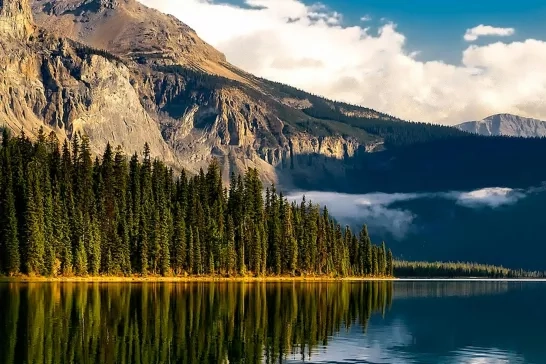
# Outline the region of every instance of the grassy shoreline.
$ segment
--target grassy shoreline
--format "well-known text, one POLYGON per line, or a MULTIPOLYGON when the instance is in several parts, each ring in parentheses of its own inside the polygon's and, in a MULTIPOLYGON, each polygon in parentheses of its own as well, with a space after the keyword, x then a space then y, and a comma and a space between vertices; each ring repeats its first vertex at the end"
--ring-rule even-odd
POLYGON ((157 276, 148 276, 144 277, 140 276, 99 276, 77 277, 43 277, 17 276, 15 277, 0 277, 0 283, 45 283, 49 282, 82 283, 90 282, 95 283, 178 283, 205 282, 339 282, 343 281, 348 282, 371 281, 394 281, 398 278, 390 277, 344 277, 340 278, 325 276, 276 276, 254 277, 250 276, 234 277, 208 276, 167 277, 157 276))
POLYGON ((546 282, 545 278, 493 278, 471 277, 340 277, 318 276, 269 276, 261 277, 245 276, 237 277, 203 276, 171 277, 153 276, 107 276, 67 277, 42 277, 20 276, 12 277, 0 276, 0 283, 196 283, 200 282, 204 283, 227 282, 251 283, 268 282, 272 283, 285 282, 314 282, 318 283, 325 282, 394 282, 443 281, 465 281, 469 282, 474 281, 537 281, 546 282))

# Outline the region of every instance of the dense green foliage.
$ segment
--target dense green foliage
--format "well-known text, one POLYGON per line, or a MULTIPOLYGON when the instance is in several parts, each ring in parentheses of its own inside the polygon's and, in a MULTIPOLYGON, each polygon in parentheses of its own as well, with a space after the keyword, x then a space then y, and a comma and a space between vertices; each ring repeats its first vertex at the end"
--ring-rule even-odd
POLYGON ((300 204, 290 203, 272 187, 264 194, 257 170, 250 170, 243 176, 232 176, 229 190, 223 187, 219 164, 214 161, 206 171, 190 178, 184 170, 176 179, 171 170, 158 160, 151 160, 147 144, 141 162, 136 154, 129 161, 119 148, 115 151, 108 145, 101 159, 92 160, 87 137, 74 137, 71 149, 66 142, 61 149, 54 133, 47 136, 40 132, 37 142, 32 144, 24 135, 11 140, 5 131, 0 152, 0 216, 2 223, 0 234, 0 272, 10 275, 21 273, 32 275, 127 275, 131 274, 178 275, 279 275, 392 276, 392 254, 386 247, 373 245, 365 225, 357 236, 347 227, 343 228, 330 217, 327 210, 304 200, 300 204))
POLYGON ((545 272, 534 271, 532 272, 521 270, 514 270, 496 266, 472 263, 456 262, 419 262, 395 261, 394 266, 394 272, 397 277, 416 277, 431 278, 435 277, 450 278, 461 278, 465 277, 486 278, 545 278, 545 272))
POLYGON ((331 284, 231 284, 227 283, 175 285, 164 284, 122 285, 77 284, 49 285, 0 285, 0 362, 5 364, 26 363, 145 363, 149 364, 186 363, 285 363, 288 356, 309 360, 309 354, 320 346, 328 345, 330 338, 344 328, 358 327, 365 330, 372 314, 385 314, 392 302, 393 290, 392 283, 377 282, 354 285, 349 283, 331 284))

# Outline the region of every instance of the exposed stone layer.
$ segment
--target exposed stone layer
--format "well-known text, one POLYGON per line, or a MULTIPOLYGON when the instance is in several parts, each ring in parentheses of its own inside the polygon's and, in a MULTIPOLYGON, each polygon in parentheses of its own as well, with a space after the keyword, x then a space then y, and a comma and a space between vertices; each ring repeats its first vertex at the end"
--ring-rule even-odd
POLYGON ((70 138, 78 131, 88 135, 94 152, 100 153, 108 142, 121 146, 129 154, 141 151, 145 142, 149 142, 152 156, 161 158, 175 167, 184 167, 196 172, 216 158, 221 162, 226 180, 231 172, 241 172, 250 167, 260 169, 264 181, 290 183, 288 178, 297 170, 298 174, 313 179, 318 164, 331 174, 345 173, 339 162, 353 157, 360 151, 372 151, 380 142, 377 138, 368 144, 356 137, 337 134, 318 134, 296 127, 297 123, 307 118, 301 109, 312 106, 308 100, 276 96, 258 79, 228 64, 222 54, 198 38, 193 30, 174 18, 145 7, 133 0, 33 0, 32 9, 38 28, 33 23, 28 0, 0 0, 0 125, 6 125, 17 133, 21 130, 34 137, 41 126, 63 138, 70 138), (211 81, 206 75, 222 76, 211 81))

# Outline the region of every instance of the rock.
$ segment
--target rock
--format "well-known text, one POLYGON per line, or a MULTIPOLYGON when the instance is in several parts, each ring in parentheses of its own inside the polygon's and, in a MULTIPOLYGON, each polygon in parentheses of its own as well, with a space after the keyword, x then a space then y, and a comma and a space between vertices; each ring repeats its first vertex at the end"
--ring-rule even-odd
MULTIPOLYGON (((0 0, 0 125, 5 125, 17 133, 23 129, 28 136, 35 136, 40 127, 70 140, 77 131, 89 136, 93 153, 100 154, 107 143, 121 145, 126 154, 141 153, 145 142, 149 143, 152 157, 158 157, 175 168, 187 168, 191 173, 207 167, 214 157, 220 162, 224 178, 227 182, 231 173, 242 173, 248 168, 258 168, 265 183, 289 183, 292 177, 315 179, 317 168, 342 179, 348 170, 344 165, 360 152, 373 151, 383 142, 378 138, 368 135, 360 129, 344 126, 341 132, 306 115, 302 110, 313 106, 304 92, 301 97, 285 95, 269 83, 246 73, 227 63, 223 55, 197 37, 193 30, 173 17, 148 8, 133 0, 34 0, 31 4, 37 27, 33 23, 27 0, 0 0)), ((388 117, 369 109, 354 107, 340 112, 350 116, 379 118, 388 117)))
POLYGON ((472 121, 463 123, 455 126, 461 130, 485 136, 499 136, 536 137, 546 137, 546 122, 541 120, 533 119, 510 114, 499 114, 491 116, 480 121, 472 121))
POLYGON ((21 40, 26 39, 34 32, 34 26, 32 20, 32 14, 28 0, 0 0, 0 33, 6 38, 10 37, 21 40))

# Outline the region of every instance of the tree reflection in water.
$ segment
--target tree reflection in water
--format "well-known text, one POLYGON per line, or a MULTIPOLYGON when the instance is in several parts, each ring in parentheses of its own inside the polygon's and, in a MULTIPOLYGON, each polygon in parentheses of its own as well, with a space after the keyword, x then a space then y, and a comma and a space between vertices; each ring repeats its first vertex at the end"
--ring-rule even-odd
POLYGON ((26 363, 143 363, 283 363, 288 356, 299 355, 307 357, 319 346, 327 346, 330 338, 341 330, 357 325, 366 330, 368 320, 373 313, 385 314, 392 301, 392 282, 342 283, 296 283, 269 283, 97 284, 70 283, 54 284, 0 284, 0 361, 5 364, 26 363))

